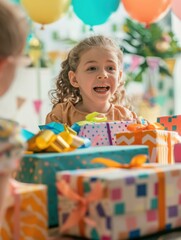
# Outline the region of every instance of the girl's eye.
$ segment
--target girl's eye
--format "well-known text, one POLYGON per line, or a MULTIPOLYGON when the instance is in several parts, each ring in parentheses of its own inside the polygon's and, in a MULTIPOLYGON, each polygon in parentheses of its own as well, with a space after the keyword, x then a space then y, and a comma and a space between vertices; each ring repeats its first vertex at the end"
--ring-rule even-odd
POLYGON ((116 67, 110 66, 106 68, 110 71, 112 71, 117 70, 114 68, 116 67))
POLYGON ((95 71, 97 68, 93 66, 92 66, 88 68, 87 71, 95 71))

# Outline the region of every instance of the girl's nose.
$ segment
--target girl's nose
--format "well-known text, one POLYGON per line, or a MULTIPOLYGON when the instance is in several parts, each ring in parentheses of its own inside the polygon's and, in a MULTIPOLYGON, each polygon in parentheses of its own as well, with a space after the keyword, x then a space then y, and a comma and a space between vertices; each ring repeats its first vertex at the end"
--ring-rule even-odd
POLYGON ((104 72, 100 73, 97 75, 97 78, 98 80, 107 79, 107 74, 104 72))

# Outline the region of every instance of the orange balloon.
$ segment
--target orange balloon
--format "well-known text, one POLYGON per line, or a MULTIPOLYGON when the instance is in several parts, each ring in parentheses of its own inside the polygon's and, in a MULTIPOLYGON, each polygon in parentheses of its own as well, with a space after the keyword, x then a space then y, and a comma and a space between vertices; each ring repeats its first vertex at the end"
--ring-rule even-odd
POLYGON ((130 16, 131 17, 139 22, 144 23, 147 25, 157 21, 164 17, 171 6, 171 4, 172 0, 122 0, 123 5, 125 9, 130 16))

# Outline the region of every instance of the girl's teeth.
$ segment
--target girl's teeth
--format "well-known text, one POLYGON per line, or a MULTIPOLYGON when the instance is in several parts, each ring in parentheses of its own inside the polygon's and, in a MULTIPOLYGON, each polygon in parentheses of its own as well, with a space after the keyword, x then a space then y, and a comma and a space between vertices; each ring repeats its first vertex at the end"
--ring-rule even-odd
POLYGON ((93 89, 97 92, 105 92, 109 90, 109 87, 96 87, 93 89))

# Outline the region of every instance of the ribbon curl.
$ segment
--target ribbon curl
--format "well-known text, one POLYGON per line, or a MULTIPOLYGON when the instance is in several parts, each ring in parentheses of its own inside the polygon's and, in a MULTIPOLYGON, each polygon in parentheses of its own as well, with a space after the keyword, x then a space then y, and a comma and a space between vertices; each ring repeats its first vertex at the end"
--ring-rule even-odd
POLYGON ((85 120, 77 122, 76 124, 80 125, 78 126, 82 126, 86 124, 96 123, 94 122, 98 123, 101 122, 105 122, 107 121, 107 117, 104 116, 104 115, 97 112, 92 112, 94 113, 91 113, 87 115, 86 114, 85 120))

